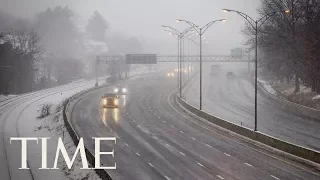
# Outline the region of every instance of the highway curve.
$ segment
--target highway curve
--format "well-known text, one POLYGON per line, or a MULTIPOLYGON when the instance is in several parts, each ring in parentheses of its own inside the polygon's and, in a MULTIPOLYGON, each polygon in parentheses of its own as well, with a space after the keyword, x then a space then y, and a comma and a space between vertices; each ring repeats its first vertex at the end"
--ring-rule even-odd
MULTIPOLYGON (((203 110, 211 114, 222 118, 237 124, 245 126, 251 129, 254 129, 254 87, 252 81, 248 78, 247 69, 237 67, 232 69, 230 65, 221 65, 221 71, 217 74, 211 76, 207 67, 203 74, 203 110), (226 77, 226 72, 234 72, 235 77, 231 78, 226 77)), ((263 91, 258 91, 258 131, 262 132, 283 140, 309 148, 320 151, 320 116, 319 120, 304 116, 299 112, 291 110, 281 104, 275 102, 266 96, 263 91)), ((199 78, 197 76, 185 94, 187 101, 196 107, 199 107, 199 78)))
POLYGON ((112 91, 115 86, 112 86, 92 91, 80 97, 73 109, 71 123, 81 138, 82 136, 88 148, 94 153, 94 145, 92 137, 108 137, 113 136, 117 137, 117 143, 106 142, 101 145, 102 151, 109 151, 115 148, 115 157, 107 156, 102 156, 102 164, 112 166, 116 161, 117 169, 107 171, 114 180, 122 179, 151 180, 162 179, 172 180, 181 179, 191 180, 198 179, 251 179, 255 180, 260 179, 269 180, 286 179, 290 180, 307 179, 320 179, 319 172, 312 171, 300 165, 296 165, 277 156, 266 150, 232 135, 198 118, 185 114, 174 103, 174 91, 176 87, 176 79, 167 77, 162 73, 158 73, 141 77, 134 78, 116 85, 118 87, 128 87, 128 94, 121 97, 121 107, 117 109, 101 109, 100 104, 101 97, 104 93, 112 91))

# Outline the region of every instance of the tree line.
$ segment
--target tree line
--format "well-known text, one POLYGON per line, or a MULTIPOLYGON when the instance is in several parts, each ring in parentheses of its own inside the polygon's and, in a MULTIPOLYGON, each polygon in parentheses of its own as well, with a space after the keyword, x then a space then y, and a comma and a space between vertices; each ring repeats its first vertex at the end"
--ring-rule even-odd
MULTIPOLYGON (((300 92, 300 84, 310 87, 314 91, 320 93, 320 8, 320 0, 263 0, 258 10, 261 17, 267 16, 269 18, 260 26, 258 35, 259 65, 260 67, 276 76, 280 80, 285 80, 289 82, 293 81, 295 84, 295 88, 294 92, 300 92), (282 13, 286 10, 290 10, 290 13, 282 13)), ((247 44, 254 45, 253 29, 248 24, 244 30, 245 35, 248 37, 247 44)))
POLYGON ((105 19, 98 11, 94 11, 89 18, 85 27, 81 29, 79 23, 79 17, 67 6, 63 7, 57 6, 53 8, 48 8, 44 11, 36 14, 34 18, 30 19, 17 18, 4 12, 0 12, 0 94, 19 94, 51 87, 68 83, 74 79, 84 77, 92 77, 95 73, 93 65, 96 54, 97 56, 96 44, 114 47, 109 49, 109 54, 118 49, 122 49, 120 53, 125 53, 132 47, 136 48, 141 47, 139 40, 135 41, 131 47, 126 47, 133 39, 116 36, 108 38, 106 35, 109 25, 105 19), (91 50, 87 49, 91 44, 91 50))

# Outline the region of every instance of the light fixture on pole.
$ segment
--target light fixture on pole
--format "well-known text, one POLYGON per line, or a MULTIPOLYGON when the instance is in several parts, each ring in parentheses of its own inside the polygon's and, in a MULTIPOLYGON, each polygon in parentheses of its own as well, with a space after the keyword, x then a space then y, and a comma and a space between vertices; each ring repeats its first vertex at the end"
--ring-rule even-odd
POLYGON ((185 22, 191 26, 197 33, 200 37, 200 95, 199 93, 200 99, 199 110, 202 110, 202 36, 209 27, 216 22, 220 22, 218 21, 224 22, 227 20, 225 19, 221 19, 212 21, 208 23, 202 27, 198 26, 191 22, 186 20, 176 19, 177 22, 185 22))
POLYGON ((258 54, 257 50, 258 46, 258 31, 261 25, 265 23, 269 18, 278 13, 286 13, 286 14, 290 13, 290 10, 277 11, 267 14, 259 19, 257 20, 255 20, 246 14, 242 12, 234 10, 228 9, 223 9, 223 12, 234 12, 243 17, 251 26, 254 29, 255 33, 255 119, 254 117, 255 122, 254 127, 254 131, 257 131, 257 86, 258 82, 257 77, 257 64, 258 54))

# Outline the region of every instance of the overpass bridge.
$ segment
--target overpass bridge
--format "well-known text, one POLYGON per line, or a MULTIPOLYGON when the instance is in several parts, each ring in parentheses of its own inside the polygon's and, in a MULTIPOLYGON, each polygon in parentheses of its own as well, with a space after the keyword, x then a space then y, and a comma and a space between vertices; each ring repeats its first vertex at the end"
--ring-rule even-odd
MULTIPOLYGON (((128 54, 126 55, 100 55, 96 56, 96 77, 98 77, 99 68, 99 64, 107 64, 109 67, 110 77, 114 78, 118 78, 123 76, 128 77, 130 69, 130 64, 143 64, 148 65, 160 63, 170 63, 179 61, 179 56, 175 55, 167 55, 145 54, 128 54)), ((254 61, 247 56, 236 57, 223 55, 202 55, 202 62, 205 63, 219 62, 222 63, 240 63, 238 62, 248 63, 248 69, 250 69, 250 62, 254 61)), ((186 56, 184 55, 180 57, 182 63, 195 63, 200 62, 200 57, 196 55, 186 56)))
MULTIPOLYGON (((247 56, 236 57, 223 55, 203 55, 202 58, 202 62, 250 62, 254 61, 251 59, 247 56)), ((105 56, 97 56, 97 63, 126 63, 126 56, 124 55, 109 55, 105 56)), ((156 63, 161 62, 178 62, 178 56, 176 55, 155 55, 156 61, 156 63)), ((181 60, 184 62, 199 62, 199 56, 195 55, 190 55, 192 56, 181 56, 181 60)), ((151 64, 149 63, 141 63, 144 64, 151 64)))

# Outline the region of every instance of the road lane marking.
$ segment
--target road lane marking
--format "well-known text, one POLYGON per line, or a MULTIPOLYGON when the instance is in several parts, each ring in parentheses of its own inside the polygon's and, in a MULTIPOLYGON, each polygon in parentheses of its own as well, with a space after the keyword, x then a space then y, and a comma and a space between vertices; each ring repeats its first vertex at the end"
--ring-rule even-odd
POLYGON ((154 167, 153 164, 149 163, 148 164, 149 166, 154 167))
POLYGON ((178 152, 182 155, 185 156, 185 154, 181 152, 178 152))
POLYGON ((190 137, 194 140, 197 140, 193 137, 190 137))
MULTIPOLYGON (((210 129, 209 128, 198 123, 191 119, 190 119, 190 115, 193 116, 197 117, 200 119, 205 119, 203 118, 202 118, 193 113, 188 114, 189 116, 186 116, 180 112, 174 107, 170 101, 170 98, 174 92, 175 91, 172 91, 167 98, 167 101, 168 103, 175 112, 179 114, 190 122, 191 122, 197 125, 202 128, 207 130, 212 133, 217 135, 218 136, 223 137, 232 141, 242 146, 250 149, 257 152, 265 155, 272 158, 290 165, 308 172, 313 174, 314 175, 319 176, 319 174, 314 173, 314 172, 295 164, 290 162, 283 159, 281 159, 268 153, 267 153, 244 144, 244 143, 239 142, 233 138, 227 136, 210 129)), ((210 124, 215 128, 216 128, 225 132, 233 133, 235 135, 230 135, 233 136, 238 136, 237 134, 229 130, 226 130, 221 127, 221 126, 214 124, 210 124)), ((265 149, 265 148, 259 146, 260 148, 265 149)), ((171 116, 173 117, 172 114, 171 116)), ((250 143, 250 140, 249 141, 250 143)))
POLYGON ((218 175, 216 176, 220 179, 224 179, 222 176, 218 175))
POLYGON ((172 180, 167 176, 165 176, 166 180, 172 180))
POLYGON ((227 156, 231 156, 229 154, 225 153, 223 153, 227 156))
POLYGON ((248 163, 243 163, 246 164, 248 166, 252 167, 252 165, 248 163))
POLYGON ((157 118, 160 119, 160 117, 157 118))
POLYGON ((140 154, 138 153, 135 154, 140 157, 140 154))
POLYGON ((173 127, 175 126, 171 125, 172 128, 175 128, 173 127))
POLYGON ((273 178, 279 180, 279 178, 275 176, 271 175, 269 175, 273 178))
POLYGON ((153 136, 154 139, 159 139, 155 136, 153 136))
POLYGON ((206 144, 206 146, 212 148, 212 146, 208 144, 206 144))
POLYGON ((126 143, 125 142, 125 146, 129 147, 130 146, 126 143))
POLYGON ((170 146, 170 145, 166 143, 166 146, 170 146))
POLYGON ((166 121, 164 121, 162 122, 166 123, 166 121))
POLYGON ((198 161, 197 163, 199 166, 203 167, 205 166, 200 163, 198 161))
POLYGON ((133 120, 131 120, 135 123, 137 121, 133 120))
POLYGON ((180 131, 180 133, 185 133, 182 131, 180 131))

